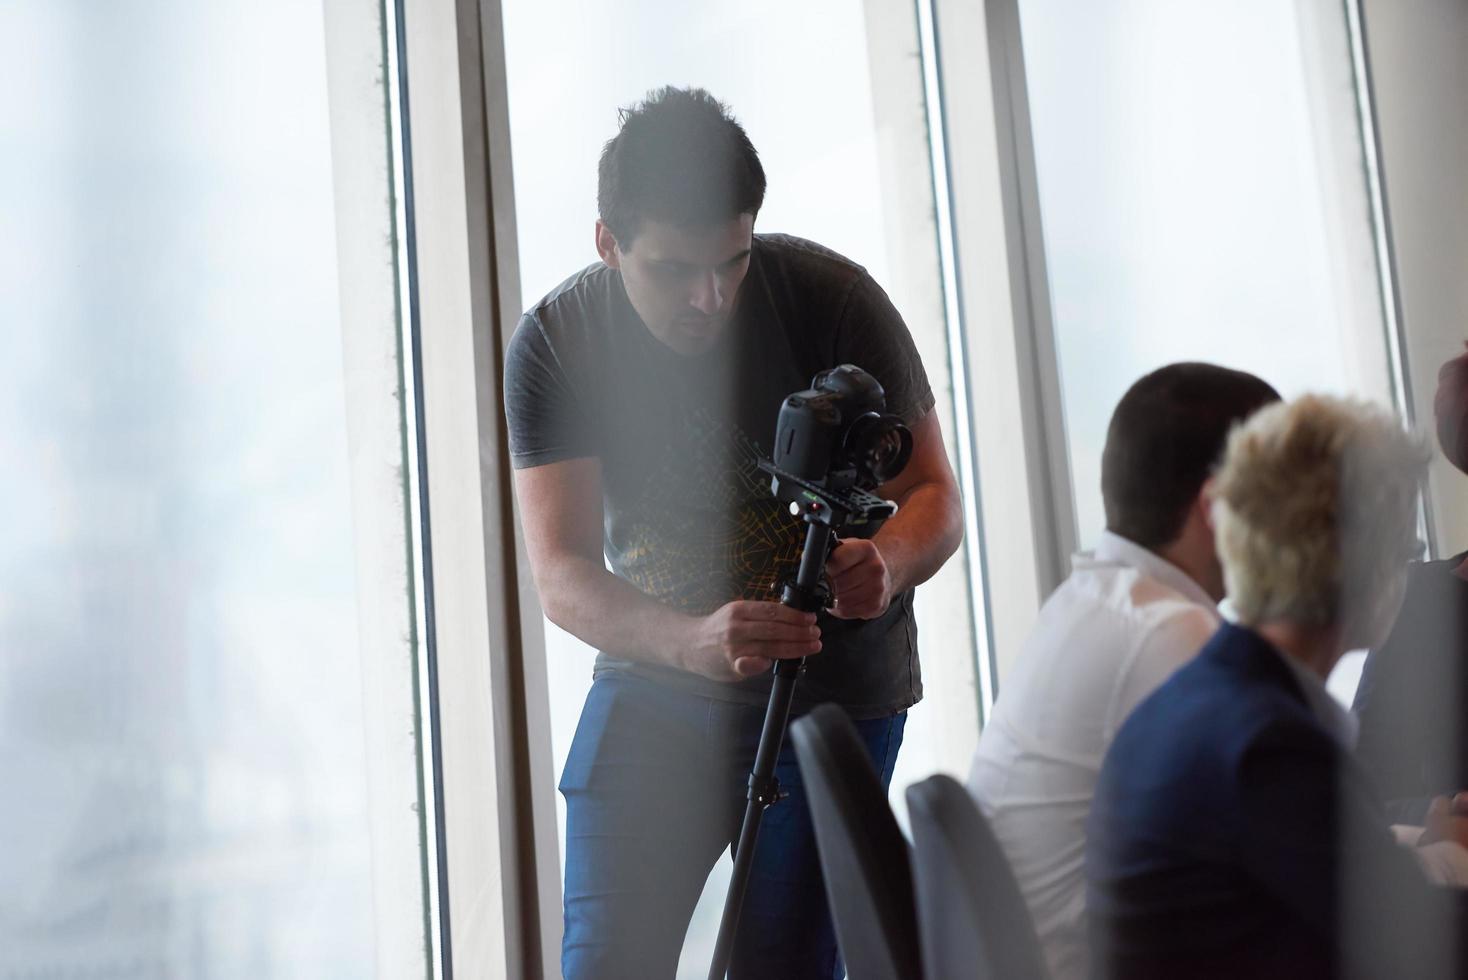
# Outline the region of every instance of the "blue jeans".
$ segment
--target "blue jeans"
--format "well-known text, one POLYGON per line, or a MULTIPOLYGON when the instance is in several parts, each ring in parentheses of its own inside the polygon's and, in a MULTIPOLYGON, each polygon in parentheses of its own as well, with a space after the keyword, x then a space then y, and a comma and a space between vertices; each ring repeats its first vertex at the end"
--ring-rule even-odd
MULTIPOLYGON (((562 967, 565 978, 633 978, 651 980, 674 977, 688 922, 711 868, 737 836, 745 807, 748 772, 752 765, 765 707, 724 702, 680 691, 624 673, 607 673, 596 678, 584 708, 559 787, 567 802, 565 917, 562 967)), ((794 754, 787 738, 777 764, 777 776, 787 797, 765 812, 731 963, 733 977, 838 978, 844 974, 828 909, 807 802, 794 754)), ((906 714, 855 723, 885 787, 889 786, 906 719, 906 714)))

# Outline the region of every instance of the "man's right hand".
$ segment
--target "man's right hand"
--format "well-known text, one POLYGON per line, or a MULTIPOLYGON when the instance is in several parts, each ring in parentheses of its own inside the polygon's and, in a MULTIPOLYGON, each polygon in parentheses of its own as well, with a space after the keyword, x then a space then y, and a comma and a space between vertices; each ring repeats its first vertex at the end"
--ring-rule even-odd
POLYGON ((815 614, 798 611, 773 601, 735 600, 697 620, 691 646, 684 655, 683 669, 723 682, 732 682, 751 677, 770 669, 775 660, 795 658, 816 654, 821 648, 815 614))

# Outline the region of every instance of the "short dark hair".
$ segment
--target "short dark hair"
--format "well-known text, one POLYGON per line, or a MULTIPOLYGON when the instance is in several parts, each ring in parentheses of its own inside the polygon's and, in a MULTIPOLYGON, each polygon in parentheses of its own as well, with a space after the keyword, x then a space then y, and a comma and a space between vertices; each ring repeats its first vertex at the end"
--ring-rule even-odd
POLYGON ((619 110, 619 133, 605 144, 598 168, 598 215, 624 248, 630 246, 645 218, 687 227, 727 222, 743 214, 756 215, 762 203, 767 183, 756 149, 727 107, 703 89, 666 87, 650 92, 642 103, 619 110))
POLYGON ((1102 460, 1102 494, 1108 530, 1144 547, 1156 549, 1174 540, 1186 521, 1188 509, 1220 459, 1230 430, 1264 405, 1281 399, 1275 388, 1252 374, 1204 363, 1186 362, 1163 367, 1136 381, 1120 400, 1110 422, 1102 460))

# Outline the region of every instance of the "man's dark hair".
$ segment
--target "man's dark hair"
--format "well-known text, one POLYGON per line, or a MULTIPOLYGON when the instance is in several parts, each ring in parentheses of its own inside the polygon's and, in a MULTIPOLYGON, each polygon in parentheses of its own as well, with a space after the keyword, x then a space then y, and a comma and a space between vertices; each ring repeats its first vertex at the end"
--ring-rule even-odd
POLYGON ((624 248, 630 247, 644 219, 651 219, 685 227, 717 224, 733 220, 742 214, 756 215, 762 203, 767 181, 757 154, 747 135, 725 106, 704 90, 665 87, 649 93, 643 102, 619 111, 620 132, 605 144, 598 167, 598 215, 624 248))
POLYGON ((1254 375, 1205 363, 1188 362, 1169 365, 1144 376, 1129 388, 1112 415, 1102 459, 1102 493, 1108 530, 1142 546, 1155 550, 1176 538, 1185 523, 1188 509, 1221 457, 1230 429, 1261 407, 1281 398, 1274 388, 1254 375))

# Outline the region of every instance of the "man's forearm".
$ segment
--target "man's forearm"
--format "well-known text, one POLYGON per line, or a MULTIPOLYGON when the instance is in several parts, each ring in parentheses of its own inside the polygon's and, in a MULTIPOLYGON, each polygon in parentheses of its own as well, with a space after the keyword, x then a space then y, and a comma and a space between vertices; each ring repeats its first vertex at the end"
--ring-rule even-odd
POLYGON ((880 552, 892 581, 892 594, 896 595, 925 582, 934 575, 957 549, 963 537, 962 510, 951 489, 940 484, 918 484, 900 502, 899 511, 881 527, 873 539, 880 552))
POLYGON ((669 608, 608 571, 605 567, 580 558, 566 558, 539 587, 543 606, 551 621, 593 647, 617 657, 681 668, 681 656, 694 622, 693 618, 669 608))
MULTIPOLYGON (((699 620, 665 606, 591 560, 568 557, 557 563, 538 584, 547 616, 557 625, 600 650, 630 660, 688 669, 687 658, 699 620)), ((962 537, 962 512, 951 489, 937 484, 919 484, 906 494, 896 515, 885 523, 874 538, 891 581, 891 594, 898 594, 929 579, 957 549, 962 537)))
POLYGON ((765 672, 775 660, 809 656, 820 651, 819 632, 814 615, 770 601, 732 600, 706 616, 689 616, 665 606, 586 558, 567 558, 548 571, 540 584, 543 603, 551 620, 591 645, 618 657, 687 671, 718 681, 733 682, 765 672))

